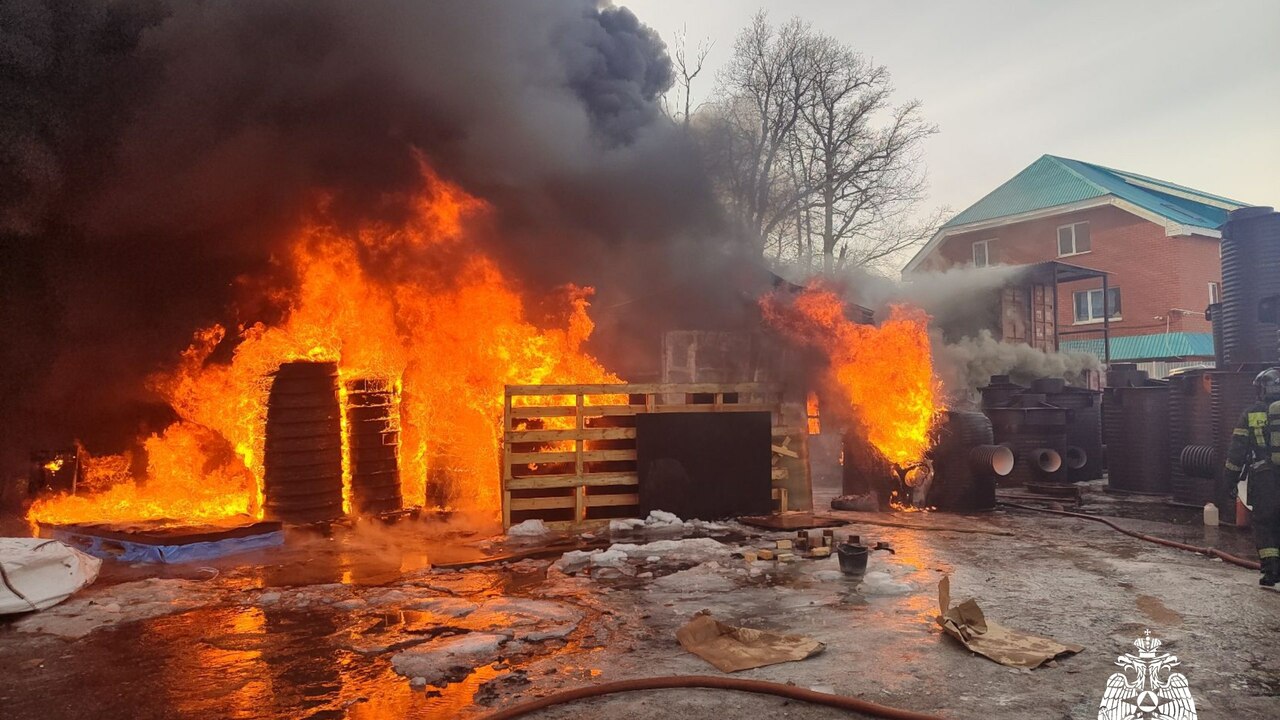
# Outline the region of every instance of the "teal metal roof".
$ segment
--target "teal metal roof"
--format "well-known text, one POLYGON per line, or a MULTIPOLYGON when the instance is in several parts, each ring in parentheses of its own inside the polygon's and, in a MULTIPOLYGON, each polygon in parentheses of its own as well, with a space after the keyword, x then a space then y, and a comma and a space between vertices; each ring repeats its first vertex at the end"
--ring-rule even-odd
POLYGON ((1052 155, 1045 155, 942 226, 946 228, 1000 218, 1106 196, 1115 196, 1176 223, 1207 229, 1215 229, 1225 221, 1228 210, 1218 205, 1226 205, 1233 209, 1247 204, 1149 177, 1052 155))
MULTIPOLYGON (((1171 332, 1133 336, 1114 336, 1110 338, 1111 361, 1132 361, 1186 358, 1209 358, 1215 356, 1212 333, 1171 332)), ((1103 339, 1061 341, 1059 345, 1062 352, 1079 352, 1092 354, 1100 358, 1104 357, 1103 339)))

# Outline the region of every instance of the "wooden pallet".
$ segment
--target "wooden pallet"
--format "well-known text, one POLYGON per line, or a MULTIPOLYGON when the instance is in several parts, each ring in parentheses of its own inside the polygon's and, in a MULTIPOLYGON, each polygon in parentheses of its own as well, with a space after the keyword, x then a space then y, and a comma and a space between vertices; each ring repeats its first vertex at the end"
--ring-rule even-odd
MULTIPOLYGON (((634 416, 644 413, 733 412, 770 412, 773 419, 774 445, 791 454, 781 418, 781 388, 767 383, 710 384, 644 384, 523 385, 505 387, 502 474, 502 513, 504 529, 527 519, 539 518, 554 528, 575 528, 639 514, 639 480, 636 467, 634 416)), ((786 480, 786 471, 775 467, 774 477, 786 480)), ((787 493, 774 494, 785 508, 787 493)))

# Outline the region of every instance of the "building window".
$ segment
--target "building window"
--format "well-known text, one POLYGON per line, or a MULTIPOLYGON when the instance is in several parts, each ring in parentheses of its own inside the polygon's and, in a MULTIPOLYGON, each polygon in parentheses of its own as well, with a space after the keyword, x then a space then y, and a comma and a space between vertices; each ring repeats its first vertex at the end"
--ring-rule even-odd
POLYGON ((989 245, 991 240, 974 241, 972 248, 974 267, 986 267, 990 265, 990 249, 989 245))
POLYGON ((1080 222, 1058 228, 1058 257, 1087 253, 1091 250, 1091 243, 1088 222, 1080 222))
MULTIPOLYGON (((1073 293, 1074 303, 1074 315, 1076 323, 1097 322, 1103 320, 1103 289, 1095 289, 1093 290, 1081 291, 1073 293)), ((1121 297, 1119 288, 1113 287, 1108 289, 1110 318, 1114 320, 1119 318, 1121 314, 1121 297)))
POLYGON ((1209 304, 1212 305, 1220 302, 1220 286, 1218 282, 1208 282, 1209 296, 1209 304))

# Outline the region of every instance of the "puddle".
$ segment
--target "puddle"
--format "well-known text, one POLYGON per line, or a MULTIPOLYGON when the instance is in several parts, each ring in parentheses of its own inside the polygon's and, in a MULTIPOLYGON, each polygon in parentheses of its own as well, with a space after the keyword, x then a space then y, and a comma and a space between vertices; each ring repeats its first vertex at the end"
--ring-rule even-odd
POLYGON ((1180 625, 1183 620, 1183 615, 1166 607, 1160 599, 1151 596, 1139 595, 1136 601, 1137 608, 1145 615, 1161 625, 1168 626, 1180 625))

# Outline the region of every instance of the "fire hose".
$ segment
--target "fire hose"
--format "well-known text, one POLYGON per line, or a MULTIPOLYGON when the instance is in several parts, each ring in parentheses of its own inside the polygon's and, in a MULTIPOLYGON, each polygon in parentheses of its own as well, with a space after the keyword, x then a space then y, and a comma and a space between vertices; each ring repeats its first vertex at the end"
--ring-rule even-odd
POLYGON ((1104 524, 1125 535, 1156 544, 1220 559, 1226 562, 1246 569, 1260 570, 1260 562, 1245 559, 1225 552, 1216 548, 1196 546, 1140 533, 1123 527, 1106 518, 1082 513, 1043 508, 1001 501, 999 505, 1020 509, 1088 520, 1104 524))
POLYGON ((895 720, 943 720, 937 716, 885 706, 851 697, 829 694, 785 684, 756 680, 725 677, 689 675, 625 680, 569 690, 529 701, 488 715, 481 720, 510 720, 550 707, 588 698, 633 691, 691 688, 726 690, 772 695, 863 714, 867 716, 895 720))

